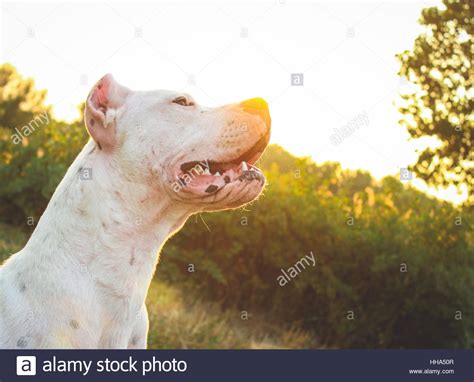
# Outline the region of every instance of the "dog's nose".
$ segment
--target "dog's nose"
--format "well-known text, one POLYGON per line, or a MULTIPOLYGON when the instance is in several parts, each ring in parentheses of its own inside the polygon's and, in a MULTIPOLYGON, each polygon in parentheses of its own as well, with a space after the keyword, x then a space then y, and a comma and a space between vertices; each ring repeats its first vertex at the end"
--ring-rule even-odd
POLYGON ((241 101, 240 105, 243 109, 247 113, 258 115, 262 118, 268 127, 270 126, 271 122, 268 106, 267 102, 261 98, 253 98, 242 102, 241 101))

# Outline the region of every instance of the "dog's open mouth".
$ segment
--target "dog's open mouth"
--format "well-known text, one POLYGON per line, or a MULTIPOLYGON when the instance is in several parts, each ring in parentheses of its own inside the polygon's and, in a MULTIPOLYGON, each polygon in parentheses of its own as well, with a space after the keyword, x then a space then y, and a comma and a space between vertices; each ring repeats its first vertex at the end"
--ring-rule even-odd
POLYGON ((229 184, 237 182, 259 182, 263 185, 265 181, 265 177, 262 173, 254 164, 260 158, 268 142, 268 136, 264 136, 252 146, 252 147, 243 154, 233 159, 221 161, 217 161, 212 159, 204 159, 197 161, 189 161, 181 164, 179 173, 176 177, 183 191, 200 192, 207 194, 213 194, 229 184))

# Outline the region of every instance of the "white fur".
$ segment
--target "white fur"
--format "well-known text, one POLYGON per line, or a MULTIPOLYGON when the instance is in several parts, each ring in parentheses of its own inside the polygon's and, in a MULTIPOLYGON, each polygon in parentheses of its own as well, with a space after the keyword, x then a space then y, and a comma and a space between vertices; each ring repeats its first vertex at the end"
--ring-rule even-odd
POLYGON ((26 246, 7 261, 0 270, 0 348, 146 348, 148 325, 145 298, 157 264, 160 248, 170 235, 177 231, 191 214, 201 211, 236 207, 256 198, 263 187, 256 182, 230 186, 225 195, 189 199, 172 191, 173 174, 179 164, 187 160, 211 158, 222 160, 233 157, 250 147, 268 129, 258 116, 246 113, 236 104, 212 109, 199 106, 188 108, 170 102, 179 94, 167 91, 135 92, 127 90, 126 100, 122 106, 106 111, 106 124, 115 123, 117 146, 112 152, 101 151, 91 139, 67 171, 26 246), (87 168, 92 168, 92 180, 81 180, 79 174, 87 168), (239 129, 242 124, 250 125, 252 129, 239 129))

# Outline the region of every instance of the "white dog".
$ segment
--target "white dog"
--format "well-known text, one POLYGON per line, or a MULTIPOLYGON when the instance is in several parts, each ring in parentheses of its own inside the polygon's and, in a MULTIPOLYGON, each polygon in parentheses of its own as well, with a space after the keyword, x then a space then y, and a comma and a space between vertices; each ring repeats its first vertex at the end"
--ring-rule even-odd
POLYGON ((191 214, 202 211, 211 211, 238 207, 256 198, 264 187, 265 179, 259 170, 252 165, 260 156, 268 143, 270 132, 270 117, 266 102, 259 98, 216 108, 198 106, 188 95, 165 91, 132 91, 116 82, 111 75, 106 75, 91 90, 86 103, 85 124, 92 138, 78 156, 59 185, 25 248, 11 257, 0 270, 0 348, 146 348, 148 328, 147 310, 144 302, 157 262, 160 249, 168 237, 179 229, 191 214))

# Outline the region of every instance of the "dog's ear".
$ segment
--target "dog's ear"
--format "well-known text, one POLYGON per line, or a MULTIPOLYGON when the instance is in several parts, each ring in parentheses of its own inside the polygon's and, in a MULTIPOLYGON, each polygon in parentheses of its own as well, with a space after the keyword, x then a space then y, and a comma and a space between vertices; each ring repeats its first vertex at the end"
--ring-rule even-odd
POLYGON ((130 90, 116 82, 111 74, 107 74, 94 85, 87 98, 84 116, 86 128, 91 136, 97 144, 99 148, 108 151, 112 150, 116 143, 116 123, 115 125, 116 110, 125 104, 125 100, 130 92, 130 90))

